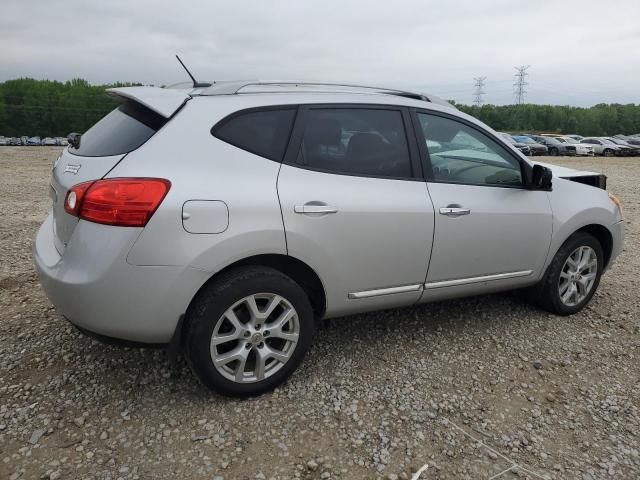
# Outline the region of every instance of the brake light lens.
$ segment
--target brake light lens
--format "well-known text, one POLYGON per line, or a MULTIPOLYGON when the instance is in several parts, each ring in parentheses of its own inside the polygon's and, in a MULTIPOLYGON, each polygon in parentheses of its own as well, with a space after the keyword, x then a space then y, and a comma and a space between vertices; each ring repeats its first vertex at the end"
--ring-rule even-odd
POLYGON ((66 212, 85 220, 106 225, 133 227, 144 227, 153 215, 171 187, 171 183, 167 179, 149 178, 113 178, 80 183, 71 188, 66 195, 64 207, 66 212))

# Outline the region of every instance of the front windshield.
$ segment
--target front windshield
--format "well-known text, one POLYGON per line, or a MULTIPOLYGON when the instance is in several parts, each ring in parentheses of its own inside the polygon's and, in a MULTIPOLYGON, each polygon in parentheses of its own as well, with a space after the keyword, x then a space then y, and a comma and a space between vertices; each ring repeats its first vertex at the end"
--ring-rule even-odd
POLYGON ((557 137, 554 137, 556 141, 560 142, 561 143, 569 143, 566 139, 557 137))
POLYGON ((561 140, 563 140, 567 143, 571 144, 575 144, 579 143, 576 139, 569 137, 565 137, 561 140))

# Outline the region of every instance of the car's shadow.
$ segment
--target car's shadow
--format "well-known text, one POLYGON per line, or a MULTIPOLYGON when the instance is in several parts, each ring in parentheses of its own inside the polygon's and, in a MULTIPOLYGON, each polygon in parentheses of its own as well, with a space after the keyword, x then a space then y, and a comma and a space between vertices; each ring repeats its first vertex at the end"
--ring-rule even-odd
MULTIPOLYGON (((524 328, 535 318, 546 321, 551 317, 526 303, 518 291, 492 295, 460 299, 396 309, 380 311, 322 321, 317 330, 313 345, 299 369, 281 389, 285 390, 310 379, 322 378, 331 381, 333 365, 348 363, 354 375, 359 375, 362 369, 384 368, 389 359, 394 360, 394 352, 402 353, 408 345, 419 340, 426 353, 431 343, 456 342, 460 336, 474 336, 498 334, 505 329, 524 328)), ((75 383, 92 385, 97 382, 111 384, 113 394, 122 389, 139 399, 156 396, 159 391, 181 400, 226 399, 208 391, 195 378, 181 355, 173 362, 165 349, 121 347, 103 344, 74 330, 69 331, 70 338, 65 341, 77 345, 84 363, 75 370, 75 383)))

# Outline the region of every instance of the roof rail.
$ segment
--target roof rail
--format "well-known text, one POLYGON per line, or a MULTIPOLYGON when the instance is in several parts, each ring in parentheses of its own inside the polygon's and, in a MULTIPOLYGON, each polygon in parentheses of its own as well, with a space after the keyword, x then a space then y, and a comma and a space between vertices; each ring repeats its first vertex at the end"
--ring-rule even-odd
POLYGON ((368 93, 399 96, 420 101, 424 101, 455 108, 452 104, 440 98, 435 96, 384 87, 367 86, 354 84, 344 83, 297 81, 228 81, 214 82, 210 87, 204 88, 197 93, 201 95, 230 95, 248 93, 265 93, 301 91, 313 92, 368 93))

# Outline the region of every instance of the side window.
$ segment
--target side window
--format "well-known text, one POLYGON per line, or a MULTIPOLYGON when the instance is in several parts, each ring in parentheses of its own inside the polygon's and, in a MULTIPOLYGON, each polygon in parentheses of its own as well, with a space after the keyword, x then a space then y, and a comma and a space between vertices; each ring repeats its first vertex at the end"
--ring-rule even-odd
POLYGON ((519 186, 523 184, 520 163, 498 143, 475 129, 455 120, 435 115, 418 113, 418 118, 423 132, 430 158, 435 181, 478 185, 509 186, 519 186))
POLYGON ((281 109, 279 110, 264 110, 241 113, 223 121, 212 130, 212 134, 219 139, 237 147, 272 160, 281 161, 288 142, 295 113, 295 109, 281 109))
POLYGON ((409 152, 403 119, 401 111, 381 109, 340 108, 332 109, 314 108, 307 111, 305 129, 297 161, 302 166, 338 173, 357 174, 380 177, 409 178, 412 174, 409 152))

